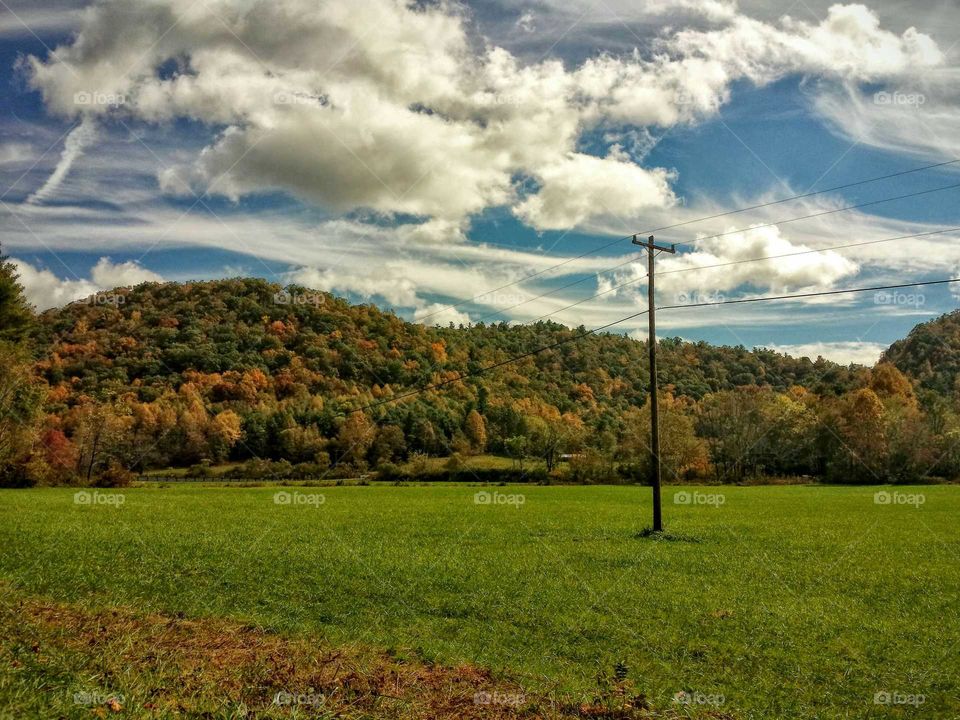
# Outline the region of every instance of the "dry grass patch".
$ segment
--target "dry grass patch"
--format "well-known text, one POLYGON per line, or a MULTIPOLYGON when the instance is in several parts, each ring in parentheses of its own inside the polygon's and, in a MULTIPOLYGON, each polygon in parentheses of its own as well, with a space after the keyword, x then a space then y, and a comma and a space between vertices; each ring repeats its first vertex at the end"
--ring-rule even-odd
POLYGON ((292 638, 238 622, 212 618, 195 619, 138 613, 128 609, 92 610, 27 596, 5 587, 0 607, 0 664, 7 667, 2 683, 29 687, 33 692, 14 695, 22 700, 12 713, 51 710, 51 717, 185 717, 218 718, 263 717, 431 719, 584 718, 667 718, 676 715, 656 713, 624 683, 615 682, 590 704, 562 704, 526 694, 518 683, 496 677, 486 669, 468 665, 447 667, 399 658, 385 652, 359 646, 332 648, 305 638, 292 638))

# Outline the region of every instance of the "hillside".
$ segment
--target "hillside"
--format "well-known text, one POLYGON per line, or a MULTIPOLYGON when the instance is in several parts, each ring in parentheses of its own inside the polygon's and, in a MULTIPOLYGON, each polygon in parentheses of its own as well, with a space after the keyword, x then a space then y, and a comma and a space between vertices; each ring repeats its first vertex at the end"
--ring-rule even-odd
MULTIPOLYGON (((239 373, 260 369, 273 380, 273 394, 279 399, 309 392, 347 407, 477 369, 540 346, 553 344, 579 331, 544 321, 533 326, 481 325, 470 327, 429 328, 406 322, 371 305, 355 306, 328 294, 291 286, 286 289, 256 278, 180 284, 146 284, 46 312, 41 317, 41 344, 55 357, 44 370, 51 384, 65 383, 68 394, 104 395, 133 389, 142 400, 152 400, 169 387, 176 389, 196 374, 239 373)), ((647 358, 644 345, 618 334, 600 334, 549 350, 470 382, 502 390, 508 397, 535 396, 568 409, 585 403, 589 394, 597 404, 635 404, 646 391, 647 358)), ((818 392, 842 392, 851 386, 851 370, 823 360, 796 359, 779 353, 692 343, 670 338, 661 340, 661 381, 674 387, 676 394, 699 398, 712 391, 753 384, 768 385, 779 391, 800 384, 818 392)))
MULTIPOLYGON (((503 479, 511 464, 524 478, 524 460, 535 456, 547 472, 580 483, 644 478, 649 461, 646 345, 618 334, 588 334, 553 323, 432 328, 409 323, 391 313, 299 287, 283 288, 255 278, 210 282, 147 284, 103 294, 40 315, 32 333, 33 364, 17 371, 19 415, 31 421, 10 426, 18 440, 8 462, 10 482, 125 482, 130 472, 175 466, 202 474, 208 465, 242 462, 241 477, 351 477, 375 468, 388 478, 403 464, 412 475, 423 476, 427 457, 447 458, 443 472, 458 473, 467 457, 490 452, 508 458, 490 467, 491 479, 503 479), (560 469, 558 459, 565 454, 575 459, 560 469), (398 397, 437 383, 445 386, 398 397)), ((735 347, 719 347, 672 338, 660 343, 662 455, 668 476, 742 479, 762 475, 828 475, 850 481, 910 478, 930 468, 946 476, 960 459, 936 454, 952 417, 939 411, 928 424, 907 380, 890 364, 871 370, 735 347)))
POLYGON ((956 380, 960 371, 960 309, 914 327, 907 337, 892 344, 884 354, 883 359, 892 363, 903 373, 918 383, 920 387, 944 395, 952 395, 956 390, 956 380))

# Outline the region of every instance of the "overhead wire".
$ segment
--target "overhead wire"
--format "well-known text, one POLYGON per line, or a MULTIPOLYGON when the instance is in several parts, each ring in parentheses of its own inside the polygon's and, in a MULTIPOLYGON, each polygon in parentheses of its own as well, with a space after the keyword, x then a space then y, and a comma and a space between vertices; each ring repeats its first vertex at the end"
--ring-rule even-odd
MULTIPOLYGON (((793 201, 891 179, 960 163, 959 158, 865 179, 816 191, 809 192, 784 198, 685 221, 620 237, 535 272, 474 296, 437 309, 419 318, 420 322, 452 309, 456 309, 491 294, 542 275, 552 270, 562 267, 630 239, 637 235, 644 235, 685 226, 755 210, 761 209, 793 201)), ((824 214, 831 214, 960 187, 960 184, 924 191, 919 193, 878 200, 869 203, 831 210, 824 214)), ((788 223, 820 216, 819 213, 759 226, 764 227, 788 223)), ((701 238, 692 242, 697 242, 743 231, 742 229, 718 235, 701 238)))
MULTIPOLYGON (((647 314, 648 309, 626 316, 592 329, 579 332, 574 335, 475 370, 460 374, 456 377, 433 383, 363 406, 350 410, 346 414, 361 412, 392 403, 474 377, 578 340, 647 314)), ((946 279, 843 289, 771 296, 765 296, 686 304, 657 306, 657 311, 712 306, 767 302, 867 292, 876 292, 914 287, 935 286, 960 282, 960 277, 946 279)))

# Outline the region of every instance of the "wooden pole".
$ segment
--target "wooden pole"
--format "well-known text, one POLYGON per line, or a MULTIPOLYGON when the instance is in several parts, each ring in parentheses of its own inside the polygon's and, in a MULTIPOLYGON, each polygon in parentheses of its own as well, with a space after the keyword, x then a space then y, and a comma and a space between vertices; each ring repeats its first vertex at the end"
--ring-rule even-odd
POLYGON ((658 532, 662 531, 661 468, 659 434, 658 394, 657 371, 657 355, 655 289, 655 250, 648 246, 648 310, 649 332, 648 336, 649 356, 651 414, 651 481, 653 496, 653 531, 658 532))
POLYGON ((675 246, 665 247, 656 245, 652 235, 645 244, 634 236, 633 243, 647 248, 648 258, 648 320, 649 326, 648 343, 649 355, 651 419, 651 467, 650 480, 653 496, 653 532, 663 532, 662 516, 661 467, 659 425, 657 362, 656 312, 655 297, 655 255, 657 251, 675 253, 675 246))

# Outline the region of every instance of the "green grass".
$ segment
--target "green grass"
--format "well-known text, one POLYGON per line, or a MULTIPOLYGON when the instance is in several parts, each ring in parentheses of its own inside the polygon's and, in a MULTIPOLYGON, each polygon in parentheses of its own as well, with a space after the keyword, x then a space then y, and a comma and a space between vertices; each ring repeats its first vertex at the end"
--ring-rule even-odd
POLYGON ((234 618, 291 633, 316 633, 335 643, 361 642, 447 663, 473 662, 513 676, 531 691, 588 697, 619 662, 656 707, 670 708, 678 690, 725 696, 721 711, 744 718, 958 717, 960 709, 960 487, 897 488, 926 496, 923 506, 874 504, 874 488, 802 487, 666 488, 667 537, 639 537, 649 517, 649 490, 632 487, 498 487, 485 490, 524 495, 523 505, 475 505, 476 486, 284 488, 284 492, 323 493, 323 504, 274 504, 275 488, 174 487, 125 489, 122 506, 74 504, 74 490, 46 489, 0 492, 0 577, 25 592, 100 608, 116 604, 157 612, 234 618), (925 695, 920 708, 875 705, 875 692, 925 695), (721 507, 673 504, 677 492, 723 493, 721 507))

